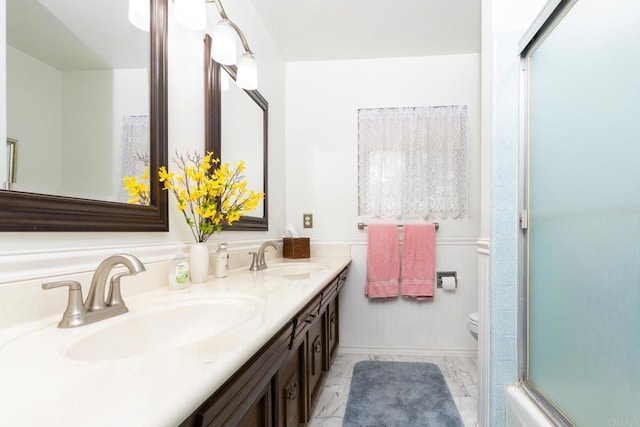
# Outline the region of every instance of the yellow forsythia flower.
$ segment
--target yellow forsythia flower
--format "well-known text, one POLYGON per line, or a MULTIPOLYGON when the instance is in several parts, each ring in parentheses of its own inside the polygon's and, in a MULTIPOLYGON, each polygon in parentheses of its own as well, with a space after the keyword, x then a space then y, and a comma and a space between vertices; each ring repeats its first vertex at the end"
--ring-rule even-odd
POLYGON ((145 167, 139 181, 137 177, 133 176, 127 176, 123 177, 123 182, 125 189, 127 189, 129 193, 129 197, 127 201, 128 204, 150 205, 150 199, 149 168, 145 167))
MULTIPOLYGON (((204 156, 198 154, 176 155, 175 161, 179 172, 169 172, 165 166, 161 166, 158 171, 158 177, 163 186, 164 190, 170 191, 174 196, 178 204, 178 208, 183 214, 196 240, 203 243, 215 232, 221 232, 222 222, 231 225, 247 213, 253 211, 264 198, 264 193, 258 193, 247 189, 248 184, 241 173, 246 169, 244 161, 239 161, 234 167, 227 163, 220 164, 219 159, 213 158, 213 153, 209 152, 204 156)), ((131 183, 124 181, 126 187, 129 191, 132 198, 137 188, 131 183)))

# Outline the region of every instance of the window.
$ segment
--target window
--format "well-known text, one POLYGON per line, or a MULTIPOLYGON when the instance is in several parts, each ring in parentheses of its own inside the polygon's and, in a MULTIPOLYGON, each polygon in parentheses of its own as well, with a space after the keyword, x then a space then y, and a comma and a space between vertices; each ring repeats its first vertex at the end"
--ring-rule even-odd
POLYGON ((358 110, 359 132, 359 216, 394 217, 400 219, 462 218, 466 216, 468 208, 468 162, 467 158, 468 118, 466 106, 426 107, 363 109, 358 110))

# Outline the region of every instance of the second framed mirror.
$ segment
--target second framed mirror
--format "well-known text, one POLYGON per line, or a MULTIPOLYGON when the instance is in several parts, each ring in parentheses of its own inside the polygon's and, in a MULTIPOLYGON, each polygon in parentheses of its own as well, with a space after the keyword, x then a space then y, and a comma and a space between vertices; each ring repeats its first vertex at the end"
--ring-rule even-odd
POLYGON ((243 160, 246 166, 245 176, 251 188, 265 193, 265 198, 252 214, 243 217, 232 226, 224 225, 223 230, 268 230, 268 193, 267 189, 268 177, 268 101, 256 90, 245 90, 236 85, 236 67, 219 64, 211 56, 211 37, 207 34, 204 41, 205 58, 205 152, 212 151, 221 162, 234 163, 243 160))

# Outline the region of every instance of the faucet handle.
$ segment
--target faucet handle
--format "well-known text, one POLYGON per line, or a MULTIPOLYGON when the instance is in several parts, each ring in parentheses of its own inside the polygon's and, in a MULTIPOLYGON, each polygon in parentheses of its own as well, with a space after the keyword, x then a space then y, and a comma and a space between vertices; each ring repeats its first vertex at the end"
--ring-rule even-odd
POLYGON ((47 290, 66 286, 69 287, 68 303, 62 318, 58 325, 60 328, 79 326, 82 322, 86 311, 83 303, 82 290, 80 283, 76 281, 62 281, 58 282, 46 283, 42 284, 42 289, 47 290))
MULTIPOLYGON (((124 301, 121 294, 121 290, 120 281, 121 277, 136 274, 134 273, 124 272, 122 273, 114 274, 110 281, 110 285, 108 294, 107 299, 107 306, 123 305, 126 308, 124 301)), ((128 309, 125 310, 128 311, 128 309)))

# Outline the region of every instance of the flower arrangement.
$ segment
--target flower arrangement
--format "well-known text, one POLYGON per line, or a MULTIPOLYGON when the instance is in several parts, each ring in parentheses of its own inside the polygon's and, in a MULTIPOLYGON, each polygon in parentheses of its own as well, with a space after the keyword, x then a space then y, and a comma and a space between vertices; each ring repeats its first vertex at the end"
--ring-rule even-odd
MULTIPOLYGON (((230 225, 249 212, 255 210, 260 201, 264 199, 264 193, 247 189, 248 182, 244 178, 243 172, 246 168, 243 161, 236 163, 234 168, 227 162, 216 167, 212 167, 219 163, 219 159, 213 159, 213 153, 209 152, 204 157, 197 153, 184 155, 176 154, 174 161, 179 169, 179 173, 169 172, 165 166, 160 166, 158 174, 160 182, 164 184, 164 190, 171 191, 178 203, 178 209, 182 212, 187 223, 190 227, 196 241, 201 243, 206 242, 213 233, 221 231, 223 223, 230 225)), ((130 177, 124 177, 124 183, 130 194, 129 203, 142 203, 145 195, 141 184, 130 177)))
POLYGON ((175 161, 181 173, 177 174, 169 172, 163 165, 159 169, 159 176, 160 182, 164 183, 164 189, 170 191, 175 197, 178 202, 178 208, 183 214, 197 242, 205 242, 215 232, 220 232, 224 222, 230 225, 247 213, 253 211, 264 197, 264 193, 258 193, 247 189, 247 182, 242 174, 245 169, 244 161, 237 162, 234 169, 227 162, 213 169, 212 165, 219 163, 219 159, 212 159, 213 153, 209 152, 203 158, 198 154, 177 155, 175 161))

